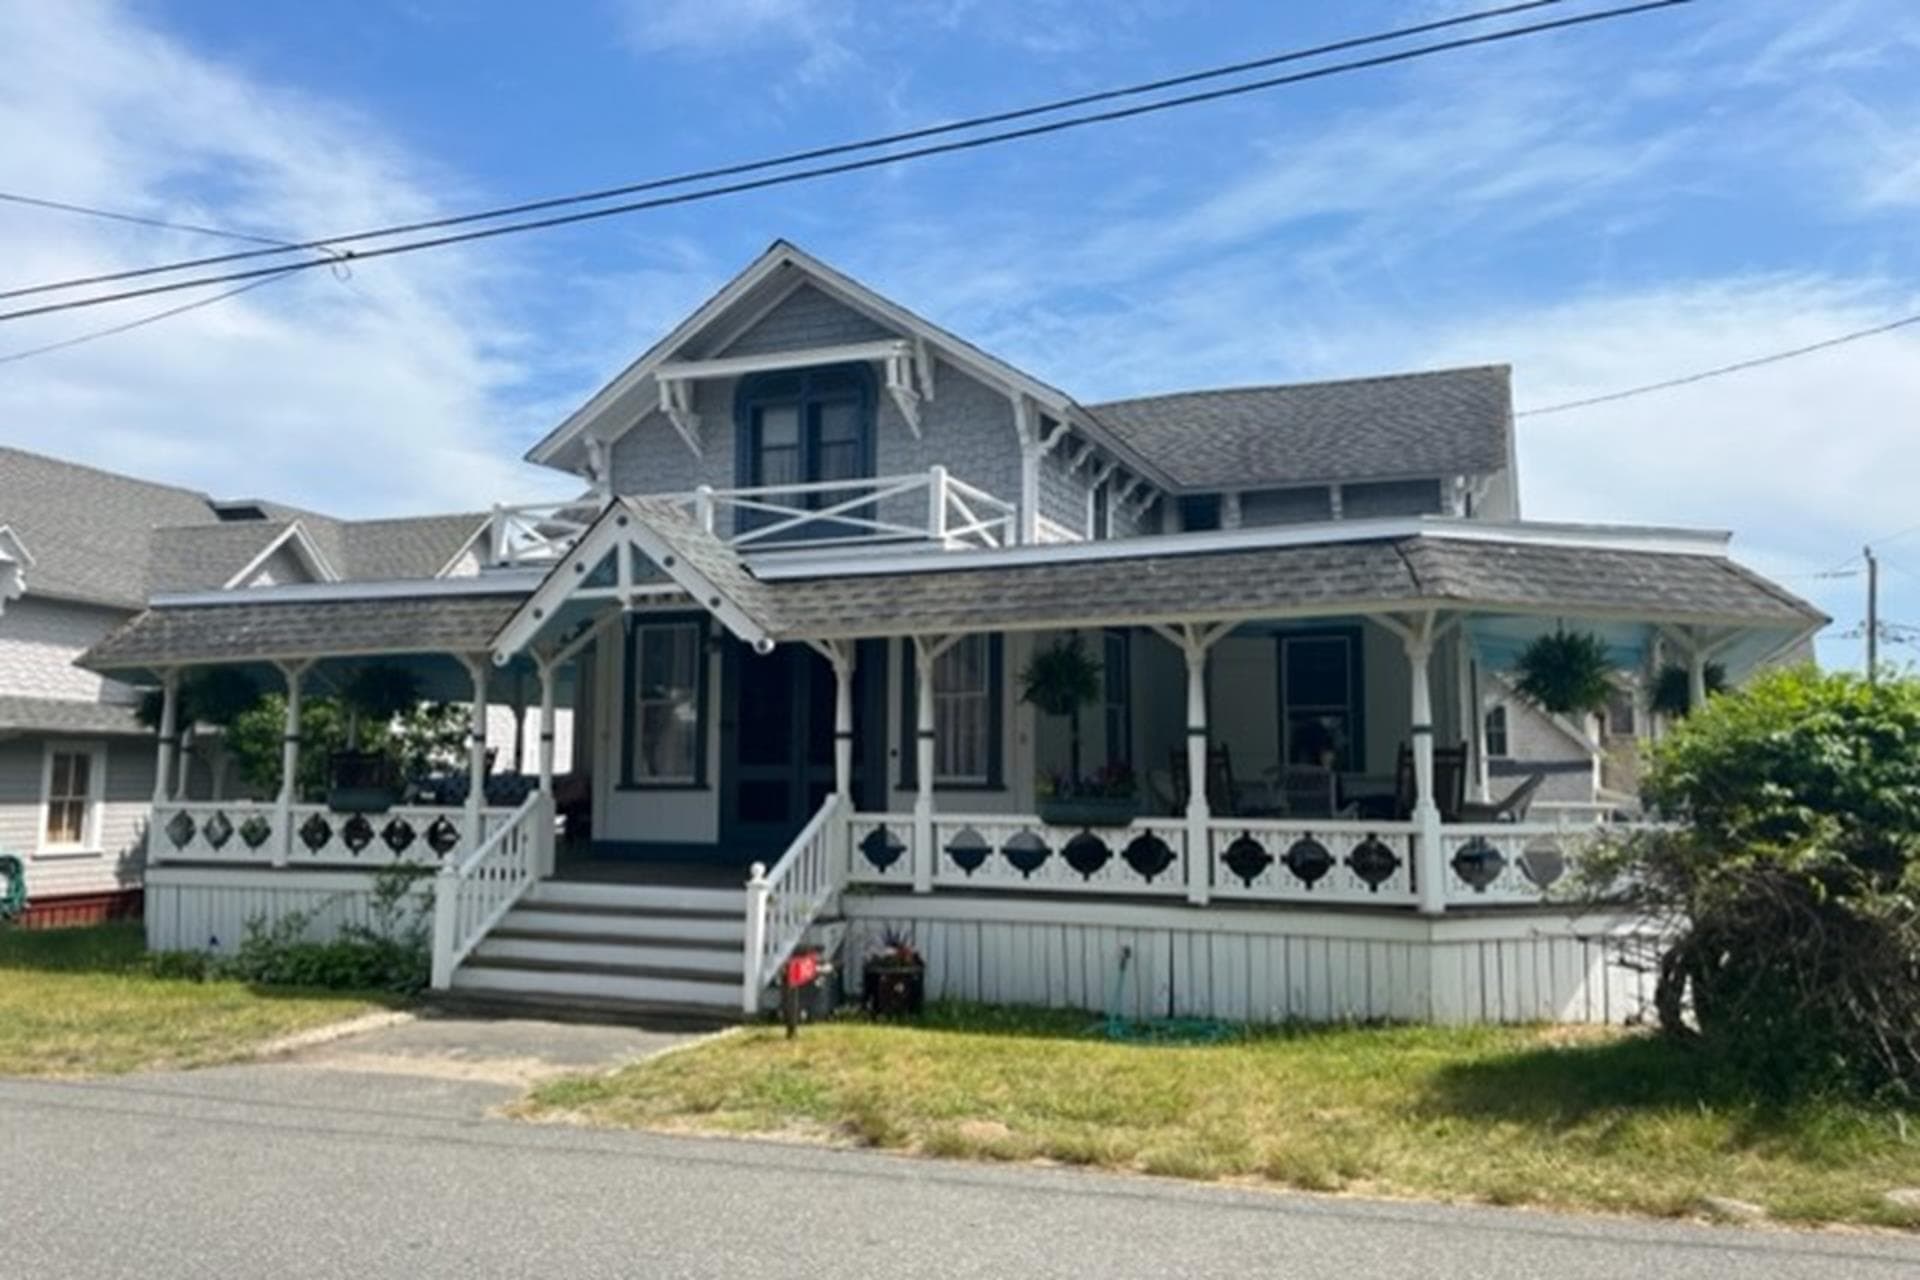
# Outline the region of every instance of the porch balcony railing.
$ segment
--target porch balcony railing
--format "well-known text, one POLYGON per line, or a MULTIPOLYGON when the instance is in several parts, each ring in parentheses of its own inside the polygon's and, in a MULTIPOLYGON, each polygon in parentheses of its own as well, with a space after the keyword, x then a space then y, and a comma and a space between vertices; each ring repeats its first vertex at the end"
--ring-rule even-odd
MULTIPOLYGON (((146 855, 148 865, 194 863, 222 865, 374 870, 401 862, 433 867, 459 858, 476 847, 467 809, 444 806, 396 806, 379 813, 338 812, 323 804, 295 804, 284 807, 273 801, 156 801, 151 812, 146 855)), ((513 808, 482 808, 480 840, 485 841, 515 816, 513 808)))
MULTIPOLYGON (((870 543, 929 544, 945 549, 1003 547, 1017 540, 1018 519, 1015 505, 950 475, 944 467, 935 466, 921 473, 792 484, 729 488, 703 486, 691 492, 651 495, 673 501, 723 542, 742 549, 814 547, 870 543)), ((488 565, 494 568, 545 567, 563 557, 602 510, 596 499, 578 499, 570 502, 496 505, 486 534, 488 565)))
MULTIPOLYGON (((929 860, 932 890, 1104 895, 1192 902, 1198 885, 1203 899, 1220 903, 1366 906, 1414 910, 1420 906, 1421 836, 1414 822, 1267 818, 1210 820, 1198 849, 1184 818, 1143 818, 1124 827, 1087 829, 1050 826, 1030 815, 935 814, 931 849, 916 848, 913 813, 859 813, 848 816, 846 882, 849 886, 913 888, 920 859, 929 860)), ((1582 852, 1604 833, 1625 833, 1633 823, 1530 822, 1442 826, 1440 841, 1441 900, 1446 910, 1541 904, 1572 888, 1582 852)))

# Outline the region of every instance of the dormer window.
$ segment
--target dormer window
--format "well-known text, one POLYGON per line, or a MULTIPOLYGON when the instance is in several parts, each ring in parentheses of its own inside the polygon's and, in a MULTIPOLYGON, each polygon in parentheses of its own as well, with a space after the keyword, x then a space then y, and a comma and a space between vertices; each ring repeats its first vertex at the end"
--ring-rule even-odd
MULTIPOLYGON (((808 485, 871 478, 874 474, 873 399, 871 375, 861 366, 843 365, 817 369, 772 372, 743 378, 738 391, 738 481, 743 487, 754 488, 808 485)), ((824 509, 857 495, 857 490, 825 490, 785 500, 780 505, 824 509)), ((764 525, 779 517, 745 510, 740 517, 742 530, 764 525)), ((811 536, 835 532, 831 523, 804 526, 811 536)), ((861 532, 849 527, 843 533, 861 532)))

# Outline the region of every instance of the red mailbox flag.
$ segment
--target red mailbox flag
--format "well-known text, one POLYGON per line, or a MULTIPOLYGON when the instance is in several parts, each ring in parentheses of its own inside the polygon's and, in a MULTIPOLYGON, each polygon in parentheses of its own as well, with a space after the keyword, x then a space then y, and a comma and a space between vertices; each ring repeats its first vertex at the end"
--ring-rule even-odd
POLYGON ((791 989, 803 987, 813 983, 819 975, 820 966, 817 952, 802 952, 791 956, 787 961, 785 973, 785 985, 791 989))

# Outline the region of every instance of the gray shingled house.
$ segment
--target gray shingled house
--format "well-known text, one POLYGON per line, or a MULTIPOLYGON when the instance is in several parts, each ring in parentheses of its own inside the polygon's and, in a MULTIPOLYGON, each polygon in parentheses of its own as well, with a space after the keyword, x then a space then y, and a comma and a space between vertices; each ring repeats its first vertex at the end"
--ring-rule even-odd
MULTIPOLYGON (((17 449, 0 448, 0 852, 20 858, 26 869, 29 923, 77 922, 134 913, 138 909, 149 812, 155 796, 155 734, 135 717, 139 688, 75 665, 75 658, 160 593, 197 589, 252 589, 287 581, 409 578, 480 568, 473 548, 488 516, 473 515, 349 523, 253 500, 219 502, 192 490, 137 479, 17 449)), ((218 740, 180 725, 183 766, 171 776, 174 790, 211 796, 226 789, 218 740)))
MULTIPOLYGON (((512 687, 574 712, 580 732, 565 770, 544 750, 534 790, 516 802, 476 748, 461 803, 340 808, 287 793, 238 803, 156 792, 147 927, 156 947, 229 945, 249 914, 353 899, 374 867, 402 859, 436 866, 434 984, 490 997, 755 1008, 796 946, 836 946, 850 976, 885 929, 911 930, 933 995, 1244 1018, 1619 1019, 1633 1012, 1638 979, 1613 950, 1628 921, 1580 917, 1551 900, 1606 810, 1529 808, 1533 780, 1490 768, 1485 715, 1522 646, 1557 626, 1601 636, 1628 687, 1655 663, 1720 664, 1734 677, 1791 649, 1825 621, 1815 609, 1730 559, 1726 534, 1677 529, 1571 526, 1522 520, 1504 366, 1083 403, 780 241, 568 417, 527 455, 580 480, 574 503, 495 509, 476 573, 413 568, 380 581, 295 572, 243 591, 200 571, 170 585, 84 658, 91 670, 172 688, 192 668, 233 663, 297 690, 373 663, 406 665, 439 696, 470 700, 475 717, 512 687), (1022 692, 1041 667, 1093 676, 1076 715, 1042 713, 1022 692)), ((187 531, 178 562, 214 552, 213 536, 187 531)))

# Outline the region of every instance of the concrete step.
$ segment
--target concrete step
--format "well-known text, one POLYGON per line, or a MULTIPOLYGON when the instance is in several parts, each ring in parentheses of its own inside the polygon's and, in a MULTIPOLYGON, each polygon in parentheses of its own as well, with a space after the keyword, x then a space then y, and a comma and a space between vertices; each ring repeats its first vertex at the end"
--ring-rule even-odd
POLYGON ((639 942, 620 937, 527 932, 503 926, 490 933, 474 951, 471 962, 534 962, 555 967, 582 968, 603 967, 709 973, 737 979, 744 965, 741 945, 684 945, 670 939, 639 942))
POLYGON ((662 913, 685 913, 720 916, 744 917, 746 898, 744 889, 716 889, 645 885, 627 885, 580 881, 542 880, 531 887, 522 901, 532 906, 662 913))
POLYGON ((732 946, 737 949, 744 945, 744 905, 739 913, 726 916, 699 915, 670 912, 646 912, 521 905, 510 911, 495 930, 611 939, 732 946))
POLYGON ((738 978, 694 973, 678 969, 611 966, 552 968, 532 961, 495 962, 481 961, 476 954, 453 974, 453 988, 456 993, 618 1001, 634 1005, 669 1006, 738 1012, 741 986, 738 978))

